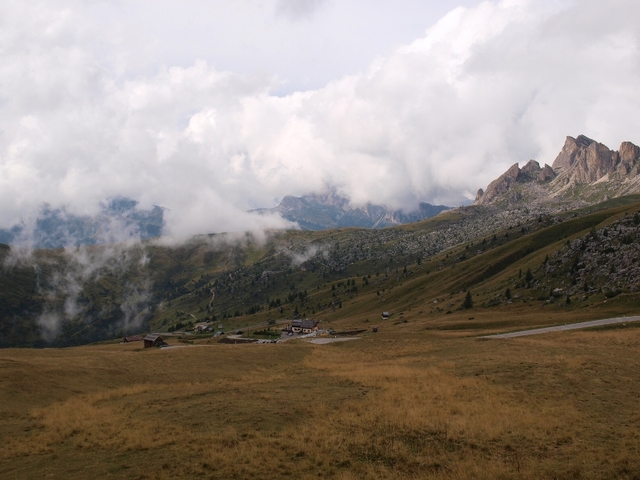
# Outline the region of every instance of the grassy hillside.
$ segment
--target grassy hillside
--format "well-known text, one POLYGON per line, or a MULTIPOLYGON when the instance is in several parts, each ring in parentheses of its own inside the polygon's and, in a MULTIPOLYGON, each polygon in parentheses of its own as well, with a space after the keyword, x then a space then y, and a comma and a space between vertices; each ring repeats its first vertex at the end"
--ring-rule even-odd
MULTIPOLYGON (((207 283, 204 289, 184 287, 184 293, 172 299, 154 319, 159 327, 170 325, 176 317, 188 322, 187 312, 200 320, 214 317, 231 328, 260 324, 271 320, 290 319, 296 310, 300 316, 313 316, 329 327, 366 327, 380 322, 380 311, 392 312, 391 321, 424 318, 438 318, 460 310, 467 290, 472 289, 474 307, 469 311, 478 312, 536 306, 551 311, 569 311, 592 317, 607 311, 613 300, 623 314, 633 312, 639 301, 633 283, 618 286, 615 301, 610 296, 612 258, 602 258, 599 273, 595 271, 585 292, 583 279, 573 289, 570 284, 576 278, 574 261, 567 264, 553 257, 568 249, 567 242, 593 237, 594 233, 611 225, 622 228, 637 211, 640 205, 633 203, 593 212, 575 213, 536 219, 518 229, 508 227, 491 235, 458 245, 431 256, 423 258, 397 245, 407 239, 397 233, 385 242, 370 231, 346 230, 331 232, 329 237, 305 238, 304 231, 286 239, 291 244, 307 241, 307 245, 324 242, 331 246, 326 255, 314 258, 298 266, 292 265, 280 254, 264 255, 260 261, 240 267, 207 283), (210 288, 216 289, 216 298, 209 309, 210 288), (275 298, 283 308, 268 308, 275 298), (554 265, 553 271, 549 268, 551 255, 554 265), (342 268, 333 268, 342 259, 342 268), (368 255, 357 256, 363 249, 368 255), (343 260, 351 254, 352 261, 343 260)), ((421 235, 444 220, 438 218, 398 229, 421 235)), ((626 239, 634 249, 638 244, 638 232, 632 219, 626 239)), ((604 235, 598 244, 604 245, 604 235)))
POLYGON ((197 322, 207 321, 228 331, 289 321, 293 318, 313 317, 329 328, 367 328, 380 321, 380 312, 390 311, 390 322, 441 318, 461 310, 467 291, 473 293, 470 314, 535 307, 552 312, 577 312, 590 318, 600 316, 614 305, 621 314, 635 312, 640 297, 635 286, 640 280, 637 261, 640 236, 637 197, 627 197, 578 211, 536 216, 522 211, 504 213, 480 207, 461 208, 415 224, 382 230, 340 229, 319 232, 293 231, 268 233, 261 239, 249 234, 200 236, 176 248, 147 243, 132 247, 91 248, 72 251, 42 251, 1 271, 0 284, 7 287, 0 292, 2 346, 75 345, 147 331, 189 330, 197 322))

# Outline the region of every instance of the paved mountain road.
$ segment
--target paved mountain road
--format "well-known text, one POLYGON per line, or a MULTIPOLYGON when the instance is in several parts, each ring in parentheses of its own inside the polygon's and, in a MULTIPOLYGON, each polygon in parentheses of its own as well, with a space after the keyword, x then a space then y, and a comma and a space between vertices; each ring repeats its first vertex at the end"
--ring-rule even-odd
POLYGON ((308 341, 311 343, 319 345, 333 343, 337 342, 341 342, 360 339, 359 338, 361 337, 339 337, 335 338, 328 337, 324 337, 320 338, 316 338, 308 341))
POLYGON ((479 338, 494 339, 512 338, 540 334, 552 332, 570 330, 587 328, 606 325, 622 323, 635 322, 640 321, 640 316, 632 316, 630 317, 621 317, 598 320, 563 325, 550 327, 533 329, 515 332, 483 336, 479 338))

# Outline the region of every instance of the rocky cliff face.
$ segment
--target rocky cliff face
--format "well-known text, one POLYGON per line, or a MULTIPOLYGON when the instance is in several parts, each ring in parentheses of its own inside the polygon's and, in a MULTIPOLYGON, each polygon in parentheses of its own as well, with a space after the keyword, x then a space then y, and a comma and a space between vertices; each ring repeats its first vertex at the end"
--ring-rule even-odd
POLYGON ((564 147, 554 162, 552 168, 556 171, 564 173, 564 177, 569 181, 578 184, 582 184, 596 182, 605 175, 611 172, 617 161, 618 153, 612 151, 604 145, 581 135, 575 139, 571 137, 567 137, 564 147))
POLYGON ((640 192, 640 177, 638 173, 640 166, 640 148, 630 142, 623 142, 618 151, 610 150, 607 146, 580 134, 577 138, 567 137, 563 148, 551 166, 546 165, 541 168, 537 162, 531 160, 521 169, 516 163, 497 179, 490 183, 486 190, 479 190, 475 201, 476 205, 497 204, 516 204, 523 201, 532 202, 561 202, 574 204, 594 202, 617 196, 640 192))

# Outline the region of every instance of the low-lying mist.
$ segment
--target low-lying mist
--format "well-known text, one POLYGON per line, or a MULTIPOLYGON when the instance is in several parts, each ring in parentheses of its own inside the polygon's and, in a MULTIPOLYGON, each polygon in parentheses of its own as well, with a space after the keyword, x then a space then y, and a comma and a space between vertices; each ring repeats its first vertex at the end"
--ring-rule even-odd
MULTIPOLYGON (((2 274, 8 281, 26 275, 28 279, 20 283, 25 301, 20 316, 30 319, 42 344, 64 346, 114 338, 149 331, 149 322, 158 308, 163 309, 163 303, 181 293, 177 286, 186 282, 183 271, 195 261, 212 282, 220 275, 234 276, 233 271, 244 268, 252 255, 279 257, 283 265, 298 267, 313 258, 320 259, 326 257, 330 246, 303 241, 294 243, 277 241, 278 237, 285 234, 282 230, 257 229, 250 231, 200 235, 186 239, 168 236, 146 239, 128 227, 121 232, 112 229, 112 238, 124 239, 119 242, 96 245, 70 245, 56 249, 39 249, 32 247, 36 242, 26 242, 9 247, 2 257, 2 274)), ((215 287, 206 291, 212 302, 215 297, 215 287)), ((119 225, 113 221, 110 226, 119 225)))

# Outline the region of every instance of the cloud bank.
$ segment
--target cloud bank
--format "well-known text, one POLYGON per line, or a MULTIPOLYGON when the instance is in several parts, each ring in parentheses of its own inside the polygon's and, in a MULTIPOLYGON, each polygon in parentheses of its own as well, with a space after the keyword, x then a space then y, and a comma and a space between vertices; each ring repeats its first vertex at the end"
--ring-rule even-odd
MULTIPOLYGON (((473 8, 455 8, 416 40, 376 59, 365 72, 338 78, 321 88, 276 96, 279 80, 267 73, 249 75, 220 70, 202 59, 187 66, 168 66, 148 71, 130 63, 125 42, 110 22, 109 32, 84 2, 71 0, 38 4, 5 2, 0 11, 0 228, 13 225, 45 203, 78 214, 95 214, 105 199, 122 196, 138 201, 141 208, 165 207, 166 230, 173 236, 287 226, 280 218, 251 216, 246 210, 269 206, 286 194, 301 195, 335 186, 359 205, 368 201, 394 208, 412 208, 418 201, 454 205, 473 195, 514 162, 533 158, 550 164, 567 135, 585 134, 615 148, 622 140, 640 141, 635 120, 640 116, 640 39, 635 19, 640 18, 640 4, 634 0, 620 0, 606 4, 591 0, 560 1, 488 0, 473 8)), ((311 14, 325 2, 305 2, 301 15, 311 14)), ((284 8, 295 3, 281 1, 273 6, 284 8)))

